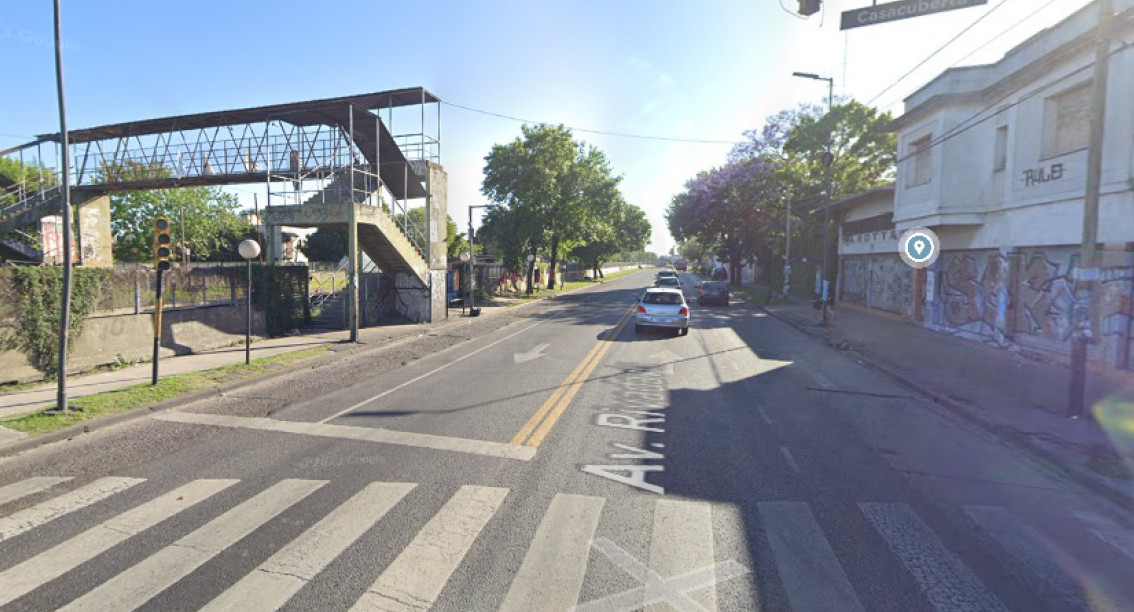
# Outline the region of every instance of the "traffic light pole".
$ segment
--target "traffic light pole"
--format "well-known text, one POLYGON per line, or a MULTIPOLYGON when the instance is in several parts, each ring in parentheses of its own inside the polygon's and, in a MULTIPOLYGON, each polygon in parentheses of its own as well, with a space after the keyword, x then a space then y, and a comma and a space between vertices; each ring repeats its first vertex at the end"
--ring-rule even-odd
POLYGON ((152 368, 152 385, 158 384, 159 370, 159 357, 162 323, 163 301, 163 271, 159 268, 157 272, 157 278, 154 323, 154 334, 152 368))

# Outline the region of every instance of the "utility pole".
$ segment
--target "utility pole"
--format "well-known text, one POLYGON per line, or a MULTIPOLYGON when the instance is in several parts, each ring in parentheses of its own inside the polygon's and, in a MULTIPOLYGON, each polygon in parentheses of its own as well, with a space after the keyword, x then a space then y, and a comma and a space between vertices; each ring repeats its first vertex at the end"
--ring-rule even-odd
POLYGON ((69 136, 67 127, 62 56, 61 15, 60 0, 54 0, 54 33, 56 78, 60 127, 61 165, 62 191, 61 195, 63 235, 63 273, 59 336, 57 405, 56 409, 62 412, 68 412, 67 377, 67 362, 69 319, 72 283, 71 238, 72 226, 70 176, 69 136))
POLYGON ((786 207, 785 240, 784 271, 784 282, 783 291, 785 298, 790 294, 790 286, 791 264, 790 250, 791 244, 791 192, 789 188, 787 195, 786 207))
POLYGON ((1082 239, 1080 261, 1076 282, 1074 317, 1074 332, 1072 340, 1069 404, 1069 416, 1076 418, 1084 414, 1088 347, 1092 340, 1093 330, 1098 324, 1097 292, 1095 282, 1099 278, 1097 243, 1103 148, 1111 41, 1109 35, 1109 25, 1113 15, 1113 0, 1099 0, 1096 34, 1096 49, 1091 96, 1089 144, 1085 185, 1082 239))
POLYGON ((825 167, 824 211, 824 225, 822 249, 821 279, 822 325, 826 326, 828 322, 828 303, 830 270, 829 263, 830 208, 832 196, 833 134, 834 129, 833 106, 833 77, 821 77, 812 73, 794 72, 793 76, 813 80, 826 81, 829 87, 827 121, 827 149, 822 158, 822 162, 825 167))

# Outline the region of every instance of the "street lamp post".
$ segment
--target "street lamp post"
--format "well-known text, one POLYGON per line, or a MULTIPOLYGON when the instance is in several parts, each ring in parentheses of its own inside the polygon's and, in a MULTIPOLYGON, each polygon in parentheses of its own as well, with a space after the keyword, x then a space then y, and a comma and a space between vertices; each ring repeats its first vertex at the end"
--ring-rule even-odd
POLYGON ((834 81, 832 77, 822 77, 812 73, 794 72, 793 76, 812 80, 827 81, 829 88, 828 102, 827 149, 822 160, 825 167, 824 224, 822 251, 822 323, 825 327, 828 323, 829 255, 830 207, 832 196, 831 192, 832 188, 833 140, 834 119, 832 114, 833 108, 833 85, 834 81))
POLYGON ((475 260, 475 239, 473 231, 473 209, 490 208, 494 205, 486 204, 480 205, 469 205, 468 231, 469 245, 469 251, 467 260, 462 253, 461 261, 468 261, 470 273, 468 285, 469 312, 469 316, 477 316, 480 312, 475 310, 474 306, 475 300, 474 296, 475 260))
POLYGON ((252 260, 257 258, 260 254, 261 250, 259 243, 254 240, 247 239, 238 244, 238 251, 241 257, 246 260, 247 273, 246 298, 246 336, 245 340, 246 354, 246 365, 250 365, 250 354, 252 315, 251 299, 252 295, 252 260))
MULTIPOLYGON (((468 299, 462 298, 462 315, 465 315, 466 301, 470 306, 472 302, 472 296, 470 279, 471 277, 467 274, 471 269, 470 265, 466 270, 466 274, 463 275, 463 280, 462 284, 465 288, 465 294, 468 299)), ((471 252, 462 252, 459 256, 460 261, 467 266, 471 259, 471 252)))

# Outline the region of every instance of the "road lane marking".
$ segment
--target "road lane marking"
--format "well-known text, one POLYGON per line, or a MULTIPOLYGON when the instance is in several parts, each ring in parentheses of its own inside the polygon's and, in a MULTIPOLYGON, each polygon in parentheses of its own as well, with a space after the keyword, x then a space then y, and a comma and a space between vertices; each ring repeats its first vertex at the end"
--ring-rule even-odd
POLYGON ((1091 610, 1090 605, 1085 601, 1079 588, 1069 577, 1066 570, 1056 561, 1071 558, 1060 547, 1022 522, 1005 508, 997 506, 965 506, 964 510, 975 523, 995 540, 1028 570, 1024 578, 1033 591, 1057 595, 1076 610, 1091 610))
POLYGON ((0 488, 0 505, 34 494, 53 487, 64 482, 72 480, 72 477, 32 477, 0 488))
POLYGON ((352 607, 352 611, 392 611, 429 610, 477 537, 502 503, 509 490, 505 488, 474 486, 462 486, 458 491, 421 530, 410 543, 379 576, 369 589, 352 607))
POLYGON ((322 519, 204 607, 201 612, 239 611, 244 612, 273 611, 282 607, 304 586, 313 579, 347 548, 375 524, 416 486, 411 483, 371 483, 322 519))
POLYGON ((602 344, 596 344, 568 376, 553 392, 549 397, 513 438, 510 443, 514 445, 522 445, 532 432, 556 404, 565 392, 569 385, 595 355, 602 344))
POLYGON ((763 408, 757 405, 756 409, 764 422, 769 425, 771 425, 772 421, 769 416, 763 408))
POLYGON ((702 609, 700 605, 689 597, 687 593, 747 574, 751 571, 732 559, 669 578, 664 578, 607 538, 599 538, 592 542, 592 546, 608 557, 611 561, 640 582, 641 586, 580 605, 571 609, 575 612, 629 612, 639 610, 645 605, 664 602, 678 610, 695 610, 702 609))
POLYGON ((527 612, 531 610, 565 610, 577 605, 590 555, 590 542, 596 530, 605 498, 599 497, 565 494, 556 494, 539 525, 521 565, 498 612, 527 612))
POLYGON ((443 364, 429 371, 384 391, 368 399, 364 400, 321 420, 317 423, 325 423, 373 402, 456 364, 523 333, 559 316, 558 312, 527 327, 494 341, 482 347, 443 364))
POLYGON ((1091 533, 1103 542, 1108 544, 1134 561, 1134 533, 1121 527, 1112 521, 1101 516, 1089 512, 1077 511, 1073 515, 1089 525, 1091 533))
POLYGON ((238 482, 234 479, 206 479, 194 481, 112 518, 44 552, 0 573, 0 606, 7 604, 103 553, 118 544, 189 508, 238 482))
POLYGON ((795 472, 800 473, 801 471, 800 467, 787 447, 781 445, 779 448, 782 454, 789 465, 795 472))
POLYGON ((59 517, 84 508, 145 481, 145 479, 117 477, 106 477, 69 492, 45 501, 0 519, 0 542, 4 541, 49 522, 59 517))
MULTIPOLYGON (((715 577, 712 573, 714 557, 711 505, 706 502, 683 501, 659 499, 655 504, 649 555, 649 567, 663 577, 668 578, 706 567, 711 569, 707 577, 715 584, 715 577)), ((688 595, 707 610, 716 610, 716 588, 710 588, 688 595)), ((670 609, 660 602, 646 607, 647 612, 660 612, 670 609)))
POLYGON ((533 448, 537 448, 559 419, 583 385, 614 343, 613 338, 617 336, 635 311, 631 308, 597 345, 598 350, 584 370, 572 381, 565 381, 563 385, 566 389, 556 405, 551 409, 538 427, 524 444, 533 448))
POLYGON ((178 412, 168 412, 151 416, 155 420, 231 428, 236 428, 364 441, 449 451, 525 461, 535 456, 535 448, 488 441, 365 427, 295 421, 278 420, 264 417, 242 417, 213 414, 178 412))
POLYGON ((851 584, 828 541, 807 504, 803 502, 758 502, 757 509, 775 559, 781 580, 792 609, 820 612, 835 611, 863 612, 864 608, 859 601, 851 584))
POLYGON ((990 611, 1006 612, 1005 606, 988 590, 965 564, 951 552, 908 505, 900 503, 883 503, 863 502, 858 504, 862 512, 887 543, 891 550, 911 575, 933 607, 942 612, 961 609, 974 612, 990 611))
POLYGON ((86 610, 94 612, 135 609, 194 571, 221 552, 326 484, 326 480, 300 480, 291 479, 281 481, 221 515, 170 545, 115 576, 61 609, 65 611, 86 610))

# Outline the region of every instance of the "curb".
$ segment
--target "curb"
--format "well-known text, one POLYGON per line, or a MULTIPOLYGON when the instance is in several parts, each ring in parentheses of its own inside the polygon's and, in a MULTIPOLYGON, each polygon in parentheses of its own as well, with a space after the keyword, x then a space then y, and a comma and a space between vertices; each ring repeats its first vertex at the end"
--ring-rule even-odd
MULTIPOLYGON (((1101 496, 1126 508, 1134 501, 1134 493, 1126 493, 1098 481, 1078 468, 1068 465, 1059 455, 1048 450, 1015 432, 1007 431, 1005 427, 981 418, 957 402, 904 376, 881 364, 872 358, 856 350, 841 352, 853 354, 861 364, 928 398, 958 416, 973 424, 1002 441, 1036 457, 1065 477, 1101 496)), ((830 340, 824 335, 753 302, 746 301, 761 311, 799 331, 819 339, 830 340)))
MULTIPOLYGON (((388 349, 420 338, 430 332, 464 323, 473 323, 475 318, 458 316, 425 326, 420 333, 409 333, 380 344, 353 344, 342 341, 330 341, 316 346, 342 346, 347 347, 337 351, 331 348, 333 354, 314 359, 306 360, 282 369, 185 395, 175 397, 150 405, 76 424, 57 431, 35 436, 21 438, 0 444, 0 458, 13 456, 35 448, 62 441, 69 440, 81 435, 139 419, 145 416, 212 397, 216 397, 251 386, 328 364, 342 357, 342 352, 360 356, 388 349)), ((536 304, 549 304, 557 296, 549 295, 487 313, 488 318, 512 312, 519 308, 536 304)), ((580 288, 564 293, 582 292, 604 283, 605 279, 595 285, 580 288)), ((74 402, 79 403, 82 398, 76 398, 74 402)))
MULTIPOLYGON (((128 411, 94 419, 45 434, 14 440, 6 444, 0 444, 0 458, 12 456, 45 445, 74 438, 81 435, 138 419, 152 413, 159 412, 205 399, 218 396, 247 387, 325 365, 343 356, 339 353, 346 352, 363 355, 392 347, 420 338, 422 334, 411 334, 377 345, 355 345, 359 348, 348 349, 315 359, 305 360, 291 366, 245 379, 223 384, 216 387, 168 399, 149 406, 142 406, 128 411)), ((341 342, 329 342, 318 346, 333 346, 341 342)), ((75 402, 80 403, 82 398, 76 398, 75 402)))

